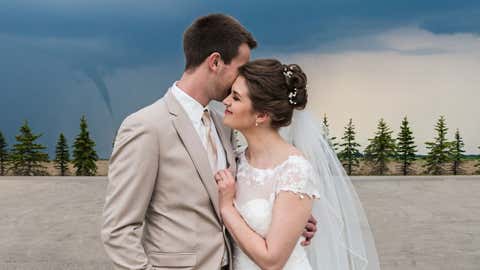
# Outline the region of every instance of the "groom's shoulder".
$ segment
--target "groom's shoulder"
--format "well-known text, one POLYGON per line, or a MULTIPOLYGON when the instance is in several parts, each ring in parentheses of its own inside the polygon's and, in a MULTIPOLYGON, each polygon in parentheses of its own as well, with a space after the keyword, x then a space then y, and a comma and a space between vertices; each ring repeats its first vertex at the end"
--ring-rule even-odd
POLYGON ((162 123, 162 119, 168 120, 168 111, 163 97, 146 106, 140 108, 136 111, 126 116, 123 122, 135 123, 145 125, 157 125, 162 123))

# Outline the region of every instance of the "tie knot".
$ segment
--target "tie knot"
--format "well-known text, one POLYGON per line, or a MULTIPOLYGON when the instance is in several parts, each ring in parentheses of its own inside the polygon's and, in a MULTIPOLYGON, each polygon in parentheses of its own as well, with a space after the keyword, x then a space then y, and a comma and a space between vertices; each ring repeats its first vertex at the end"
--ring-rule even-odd
POLYGON ((208 110, 209 109, 205 109, 202 116, 202 120, 203 124, 207 126, 210 125, 210 114, 208 110))

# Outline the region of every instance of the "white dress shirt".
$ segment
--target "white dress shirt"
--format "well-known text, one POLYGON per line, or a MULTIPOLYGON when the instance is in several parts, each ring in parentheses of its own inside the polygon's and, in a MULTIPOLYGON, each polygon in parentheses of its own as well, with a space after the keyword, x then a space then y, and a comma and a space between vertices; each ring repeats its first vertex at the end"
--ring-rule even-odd
MULTIPOLYGON (((204 107, 197 101, 190 96, 177 86, 175 81, 172 87, 172 92, 174 96, 184 109, 192 123, 205 149, 207 149, 206 128, 202 122, 202 118, 203 112, 206 108, 211 114, 211 110, 208 106, 204 107)), ((217 154, 217 171, 226 168, 226 154, 216 129, 213 119, 211 119, 211 126, 214 139, 214 143, 216 144, 217 154)), ((212 173, 216 174, 216 171, 212 173)))

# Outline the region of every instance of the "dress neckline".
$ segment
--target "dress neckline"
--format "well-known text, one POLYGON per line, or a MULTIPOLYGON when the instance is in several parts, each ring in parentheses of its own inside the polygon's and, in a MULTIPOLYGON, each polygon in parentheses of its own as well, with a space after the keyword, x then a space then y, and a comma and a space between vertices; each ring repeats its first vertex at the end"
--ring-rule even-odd
POLYGON ((243 158, 244 162, 249 168, 259 171, 273 171, 281 167, 287 163, 287 162, 293 158, 303 158, 303 156, 294 154, 289 154, 287 158, 285 160, 274 166, 269 168, 258 168, 251 165, 246 157, 245 153, 247 148, 246 148, 242 151, 241 156, 243 158))

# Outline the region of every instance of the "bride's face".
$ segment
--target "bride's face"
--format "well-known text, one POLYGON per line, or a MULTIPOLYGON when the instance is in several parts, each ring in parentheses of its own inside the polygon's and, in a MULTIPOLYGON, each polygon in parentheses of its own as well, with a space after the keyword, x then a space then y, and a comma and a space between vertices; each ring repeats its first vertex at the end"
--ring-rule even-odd
POLYGON ((224 124, 234 129, 241 130, 248 129, 255 126, 256 120, 256 114, 253 110, 252 103, 248 95, 248 89, 245 78, 239 75, 232 85, 231 92, 223 101, 226 107, 224 119, 224 124))

